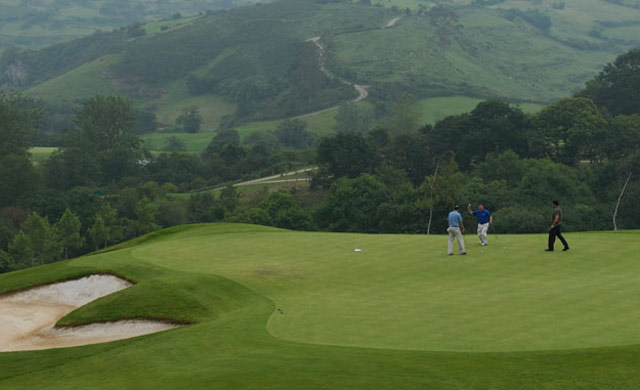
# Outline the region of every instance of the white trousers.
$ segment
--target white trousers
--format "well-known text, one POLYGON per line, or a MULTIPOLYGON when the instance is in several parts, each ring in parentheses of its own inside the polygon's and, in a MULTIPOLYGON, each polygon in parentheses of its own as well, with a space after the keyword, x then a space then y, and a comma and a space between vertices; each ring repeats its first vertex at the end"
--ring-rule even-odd
POLYGON ((487 245, 488 243, 488 235, 489 223, 484 223, 486 224, 478 224, 477 233, 480 241, 482 245, 487 245))
POLYGON ((459 249, 459 253, 466 253, 463 238, 460 227, 450 227, 448 230, 449 235, 448 248, 448 254, 453 254, 453 243, 457 238, 459 249))

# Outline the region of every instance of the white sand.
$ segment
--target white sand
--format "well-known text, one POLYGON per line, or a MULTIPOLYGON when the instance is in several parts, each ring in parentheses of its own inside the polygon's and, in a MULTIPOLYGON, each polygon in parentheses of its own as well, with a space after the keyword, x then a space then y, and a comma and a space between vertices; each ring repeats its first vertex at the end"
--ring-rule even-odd
POLYGON ((63 317, 77 308, 97 299, 130 287, 130 283, 114 276, 106 275, 94 275, 80 279, 44 286, 0 297, 0 352, 33 350, 77 346, 106 342, 140 336, 175 328, 175 325, 153 321, 123 321, 66 328, 55 328, 55 323, 63 317))

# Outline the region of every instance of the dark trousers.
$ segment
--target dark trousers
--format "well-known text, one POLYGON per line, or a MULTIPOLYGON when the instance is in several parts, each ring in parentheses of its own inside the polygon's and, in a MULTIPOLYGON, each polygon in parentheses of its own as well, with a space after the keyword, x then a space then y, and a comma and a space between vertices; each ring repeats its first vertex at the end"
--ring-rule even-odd
POLYGON ((549 238, 548 247, 550 250, 554 250, 554 246, 556 239, 556 237, 561 241, 565 249, 568 249, 569 247, 568 243, 562 235, 561 230, 561 225, 556 226, 550 230, 549 234, 549 238))

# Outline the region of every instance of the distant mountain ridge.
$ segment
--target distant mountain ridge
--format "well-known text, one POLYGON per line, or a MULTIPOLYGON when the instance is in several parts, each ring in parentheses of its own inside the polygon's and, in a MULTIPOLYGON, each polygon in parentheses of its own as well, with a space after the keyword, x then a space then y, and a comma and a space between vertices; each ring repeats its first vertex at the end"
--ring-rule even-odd
POLYGON ((282 0, 274 3, 243 7, 180 20, 163 27, 156 24, 134 25, 108 33, 100 33, 40 50, 8 50, 0 59, 0 84, 25 89, 29 95, 51 101, 75 101, 96 93, 121 94, 131 97, 144 109, 160 113, 162 118, 172 118, 171 107, 197 105, 211 110, 209 127, 217 127, 222 119, 228 123, 289 117, 315 111, 354 99, 358 94, 338 79, 369 87, 369 100, 377 105, 392 102, 402 93, 409 92, 420 98, 457 95, 483 98, 496 97, 518 102, 545 103, 575 93, 608 62, 632 47, 640 45, 640 9, 598 0, 534 1, 485 1, 453 0, 430 3, 392 0, 383 4, 345 1, 282 0), (318 50, 309 39, 315 37, 325 49, 322 62, 333 78, 321 69, 318 50))
MULTIPOLYGON (((0 49, 12 46, 35 48, 42 47, 88 35, 99 29, 105 31, 139 22, 144 23, 155 20, 168 19, 178 15, 195 15, 209 11, 216 11, 256 3, 258 0, 115 0, 3 0, 0 5, 0 49)), ((269 0, 259 0, 263 3, 269 0)))

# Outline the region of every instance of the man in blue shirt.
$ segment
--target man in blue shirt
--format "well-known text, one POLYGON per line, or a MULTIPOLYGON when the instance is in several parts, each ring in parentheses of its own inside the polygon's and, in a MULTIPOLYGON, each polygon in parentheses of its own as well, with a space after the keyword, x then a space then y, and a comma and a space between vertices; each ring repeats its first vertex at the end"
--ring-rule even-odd
POLYGON ((478 210, 472 210, 471 205, 472 204, 468 204, 468 213, 475 216, 478 222, 478 226, 477 233, 480 240, 480 245, 484 246, 488 246, 488 231, 489 227, 493 222, 493 218, 490 212, 484 208, 483 204, 478 204, 478 210))
POLYGON ((453 255, 453 243, 457 238, 459 249, 459 255, 466 255, 465 247, 462 235, 465 231, 464 225, 460 211, 461 210, 459 206, 455 206, 454 210, 449 213, 448 217, 449 227, 447 230, 449 234, 448 249, 448 255, 453 255))

